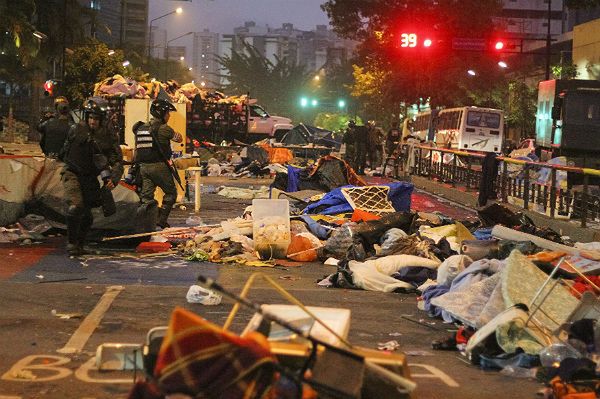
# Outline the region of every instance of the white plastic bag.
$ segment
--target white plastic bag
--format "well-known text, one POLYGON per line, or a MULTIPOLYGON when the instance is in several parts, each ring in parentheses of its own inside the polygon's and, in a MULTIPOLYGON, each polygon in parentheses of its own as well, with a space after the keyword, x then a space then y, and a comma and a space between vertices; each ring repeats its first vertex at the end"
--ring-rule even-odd
POLYGON ((465 255, 453 255, 448 258, 439 266, 437 274, 437 281, 439 285, 445 285, 450 286, 455 277, 459 274, 470 265, 473 261, 469 256, 465 255))
POLYGON ((218 294, 211 290, 209 290, 197 285, 192 285, 187 292, 186 297, 188 303, 199 303, 205 305, 216 305, 220 304, 222 300, 222 295, 218 294))

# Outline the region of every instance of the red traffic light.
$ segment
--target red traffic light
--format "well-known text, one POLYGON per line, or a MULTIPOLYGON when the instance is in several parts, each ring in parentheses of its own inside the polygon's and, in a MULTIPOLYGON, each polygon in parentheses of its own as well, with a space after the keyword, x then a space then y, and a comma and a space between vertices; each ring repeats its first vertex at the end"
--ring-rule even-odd
POLYGON ((500 50, 504 49, 505 45, 505 43, 503 41, 499 40, 495 42, 494 46, 495 50, 500 50))
POLYGON ((47 96, 53 96, 53 92, 55 84, 56 83, 52 80, 47 80, 44 84, 44 94, 47 96))
POLYGON ((427 48, 431 47, 433 43, 432 39, 428 37, 420 38, 418 33, 410 32, 404 32, 400 34, 400 48, 427 48))

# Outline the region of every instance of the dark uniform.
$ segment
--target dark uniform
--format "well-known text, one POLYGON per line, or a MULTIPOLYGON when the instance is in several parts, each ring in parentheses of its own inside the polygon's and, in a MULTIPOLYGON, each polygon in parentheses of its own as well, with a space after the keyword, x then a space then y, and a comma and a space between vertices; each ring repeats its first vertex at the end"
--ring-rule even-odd
POLYGON ((352 168, 356 167, 355 162, 355 158, 354 135, 354 128, 348 127, 343 137, 343 142, 346 146, 345 155, 345 159, 352 168))
POLYGON ((388 131, 386 139, 386 151, 388 156, 391 156, 400 141, 401 137, 401 132, 397 124, 394 124, 390 130, 388 131))
POLYGON ((157 186, 161 188, 164 193, 162 206, 159 210, 159 218, 157 225, 163 228, 168 227, 168 217, 176 201, 177 195, 177 190, 171 170, 165 161, 171 159, 172 153, 170 140, 181 142, 181 136, 174 131, 164 120, 166 114, 176 109, 165 100, 156 100, 151 107, 151 112, 154 117, 149 124, 140 126, 135 132, 136 136, 136 148, 135 161, 140 167, 140 173, 142 181, 142 186, 140 196, 143 204, 155 203, 154 194, 157 186))
POLYGON ((366 158, 368 147, 369 129, 365 126, 356 126, 353 128, 354 132, 355 161, 355 168, 357 173, 361 175, 364 174, 364 170, 366 166, 366 158))
POLYGON ((62 176, 66 206, 66 214, 68 238, 68 250, 71 255, 79 255, 84 253, 83 248, 85 238, 93 222, 91 209, 102 205, 103 192, 98 179, 99 175, 106 185, 116 186, 123 173, 122 154, 117 137, 98 122, 100 126, 93 130, 89 124, 90 117, 105 118, 105 113, 102 102, 90 100, 84 110, 85 120, 70 128, 62 153, 62 159, 65 163, 62 176))
POLYGON ((58 158, 59 155, 63 148, 69 131, 71 127, 71 124, 67 116, 63 115, 59 115, 58 117, 54 117, 40 124, 38 128, 39 132, 41 133, 40 146, 43 152, 47 157, 54 158, 58 158))

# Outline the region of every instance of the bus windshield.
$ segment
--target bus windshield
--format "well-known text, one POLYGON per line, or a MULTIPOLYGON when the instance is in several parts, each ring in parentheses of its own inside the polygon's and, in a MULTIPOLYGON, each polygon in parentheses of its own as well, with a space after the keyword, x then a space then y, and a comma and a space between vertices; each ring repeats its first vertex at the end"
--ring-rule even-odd
POLYGON ((466 124, 469 126, 480 127, 485 127, 489 128, 496 129, 500 127, 500 113, 494 113, 475 111, 468 111, 466 124))

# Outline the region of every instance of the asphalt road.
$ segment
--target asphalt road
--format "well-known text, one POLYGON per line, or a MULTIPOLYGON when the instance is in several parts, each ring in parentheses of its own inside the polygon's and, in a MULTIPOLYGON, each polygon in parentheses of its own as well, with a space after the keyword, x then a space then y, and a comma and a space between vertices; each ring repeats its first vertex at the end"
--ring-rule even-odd
MULTIPOLYGON (((232 305, 226 301, 216 306, 188 304, 184 296, 199 274, 215 278, 226 288, 238 292, 252 272, 261 271, 269 275, 307 305, 346 308, 351 310, 350 340, 353 344, 375 349, 378 343, 397 339, 401 350, 407 354, 411 372, 418 385, 415 398, 532 398, 541 385, 533 381, 506 377, 494 372, 484 372, 468 363, 456 352, 433 351, 430 346, 432 340, 446 337, 454 327, 431 319, 417 309, 415 295, 321 288, 316 285, 316 280, 334 271, 335 267, 314 263, 295 267, 257 268, 188 262, 176 257, 142 260, 108 257, 93 258, 86 261, 68 258, 65 253, 63 238, 56 238, 42 245, 23 247, 0 245, 0 398, 126 398, 133 376, 131 372, 98 372, 93 369, 94 354, 98 345, 104 343, 142 343, 149 328, 167 324, 171 312, 176 305, 187 308, 218 324, 223 323, 232 305), (423 320, 424 325, 407 321, 403 315, 415 320, 423 320), (61 313, 72 315, 69 319, 60 318, 61 313), (98 324, 90 326, 89 319, 94 319, 98 324), (114 286, 124 287, 115 292, 114 286)), ((248 202, 204 196, 202 216, 208 223, 240 214, 248 202)), ((446 207, 461 216, 472 216, 471 212, 425 195, 414 202, 419 206, 440 209, 446 207)), ((286 303, 262 282, 251 293, 251 299, 261 303, 286 303)), ((240 332, 251 316, 249 312, 241 311, 232 328, 240 332)), ((189 211, 179 211, 173 218, 180 223, 189 215, 189 211)))

